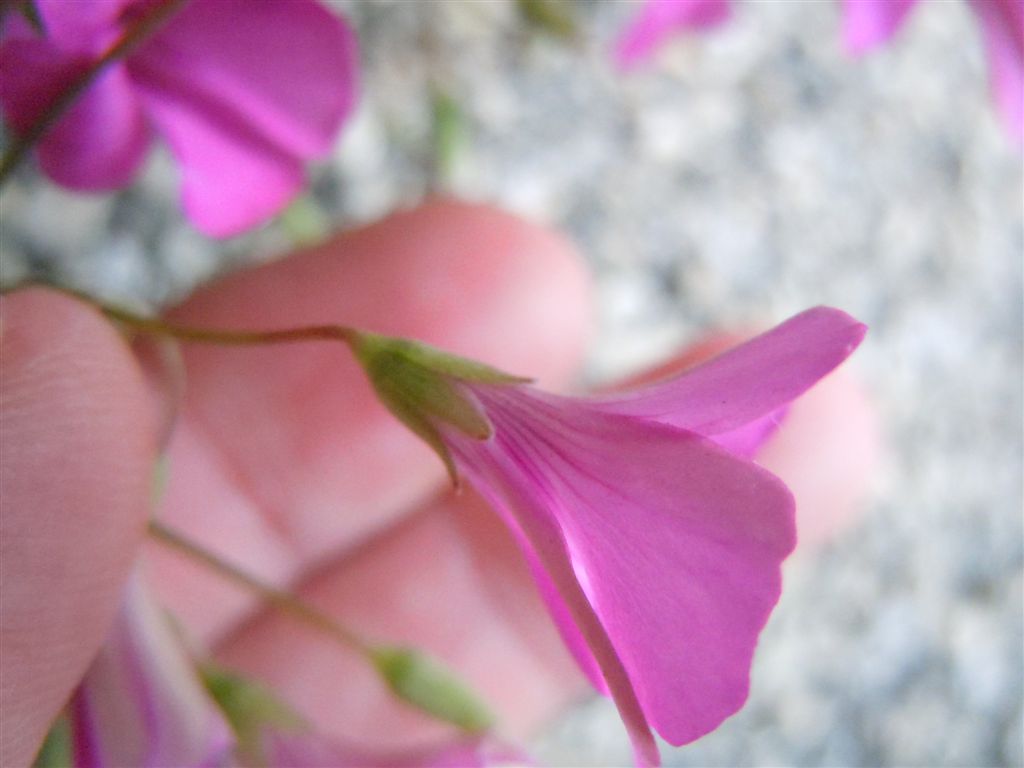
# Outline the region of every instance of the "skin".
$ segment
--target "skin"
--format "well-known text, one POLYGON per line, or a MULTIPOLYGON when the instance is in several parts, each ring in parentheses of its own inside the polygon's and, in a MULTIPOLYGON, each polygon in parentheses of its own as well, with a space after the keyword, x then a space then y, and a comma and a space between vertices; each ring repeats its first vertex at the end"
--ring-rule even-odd
MULTIPOLYGON (((168 456, 169 480, 155 511, 160 520, 269 582, 290 588, 366 637, 422 647, 444 659, 490 701, 508 738, 525 736, 586 689, 552 627, 508 532, 471 490, 448 490, 440 462, 376 402, 360 371, 340 344, 317 343, 271 348, 230 349, 183 344, 178 357, 166 344, 130 343, 93 309, 63 295, 33 288, 0 299, 0 575, 3 598, 0 604, 0 765, 27 765, 103 639, 130 567, 140 553, 160 596, 195 640, 223 662, 268 683, 324 731, 361 746, 412 746, 442 739, 446 730, 392 699, 359 658, 285 616, 261 610, 251 596, 143 536, 151 505, 153 467, 161 451, 168 456)), ((591 293, 579 254, 562 237, 491 208, 436 200, 204 289, 170 314, 174 321, 214 327, 269 328, 333 321, 416 338, 539 380, 548 389, 566 389, 582 358, 590 319, 591 293)), ((811 394, 820 402, 805 420, 798 404, 769 466, 789 481, 813 474, 818 459, 828 476, 795 491, 803 507, 845 514, 864 486, 865 470, 843 446, 874 450, 849 405, 864 402, 859 389, 835 374, 811 394), (840 479, 851 490, 838 505, 832 490, 840 479)))

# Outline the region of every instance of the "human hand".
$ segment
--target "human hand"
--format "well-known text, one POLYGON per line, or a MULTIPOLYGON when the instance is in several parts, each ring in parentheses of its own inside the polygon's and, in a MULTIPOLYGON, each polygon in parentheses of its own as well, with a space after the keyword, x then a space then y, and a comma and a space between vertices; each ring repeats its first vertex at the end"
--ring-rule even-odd
MULTIPOLYGON (((164 522, 272 584, 294 586, 305 598, 370 637, 421 647, 448 661, 492 702, 507 733, 519 736, 552 714, 582 686, 506 530, 472 493, 446 494, 441 463, 376 402, 360 371, 338 344, 307 344, 285 347, 236 349, 184 346, 187 393, 168 447, 170 483, 156 513, 164 522)), ((118 334, 91 310, 61 295, 32 290, 3 298, 3 666, 4 764, 25 764, 99 645, 143 534, 162 407, 118 334)), ((209 327, 272 328, 334 321, 417 338, 560 388, 579 364, 587 323, 588 291, 578 257, 562 239, 491 210, 437 201, 269 266, 242 273, 201 292, 171 314, 175 321, 209 327)), ((360 659, 278 614, 261 612, 251 597, 178 555, 149 545, 145 552, 155 582, 168 607, 224 662, 269 683, 323 731, 363 744, 409 745, 433 737, 439 727, 395 701, 360 659)), ((831 405, 804 423, 798 402, 780 439, 812 423, 816 453, 803 452, 799 439, 773 466, 788 482, 815 471, 808 463, 829 453, 820 449, 831 420, 850 411, 831 405)), ((805 511, 824 506, 824 494, 801 499, 805 511)), ((835 391, 838 373, 817 389, 835 391)))
MULTIPOLYGON (((270 583, 294 586, 307 598, 367 636, 428 648, 474 679, 516 730, 551 712, 578 681, 508 536, 473 495, 444 493, 444 471, 434 455, 377 403, 363 375, 341 346, 327 343, 256 349, 186 346, 182 351, 188 387, 168 446, 170 482, 156 513, 162 521, 270 583)), ((26 764, 101 642, 142 539, 164 406, 118 332, 93 310, 53 291, 30 290, 3 297, 3 765, 26 764)), ((269 328, 332 321, 412 336, 534 376, 555 387, 565 384, 580 361, 587 323, 588 287, 578 255, 564 239, 489 209, 437 202, 341 237, 318 249, 230 278, 174 311, 174 320, 216 327, 269 328)), ((259 614, 252 597, 182 557, 151 544, 144 552, 157 588, 174 614, 222 660, 269 682, 325 731, 367 743, 426 738, 434 730, 425 717, 395 702, 361 659, 275 614, 259 614)))

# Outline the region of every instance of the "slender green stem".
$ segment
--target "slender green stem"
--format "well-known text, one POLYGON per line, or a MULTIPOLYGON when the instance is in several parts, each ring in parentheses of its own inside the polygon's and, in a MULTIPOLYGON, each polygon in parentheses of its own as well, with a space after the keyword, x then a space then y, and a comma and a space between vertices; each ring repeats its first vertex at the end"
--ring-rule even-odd
POLYGON ((293 593, 270 586, 240 568, 225 561, 205 548, 155 520, 150 520, 148 529, 150 536, 163 544, 184 554, 259 597, 279 610, 326 634, 348 649, 356 651, 372 662, 375 658, 374 647, 356 633, 297 597, 293 593))
POLYGON ((358 334, 354 329, 339 325, 323 325, 268 331, 239 331, 201 328, 178 325, 153 318, 138 315, 123 309, 93 302, 107 317, 139 332, 169 337, 185 341, 225 345, 254 345, 308 341, 334 340, 352 345, 358 334))
POLYGON ((139 45, 148 39, 190 0, 165 0, 143 15, 131 26, 94 62, 74 80, 69 85, 43 112, 27 130, 16 138, 0 160, 0 185, 4 184, 13 170, 28 152, 53 126, 75 101, 103 72, 109 65, 125 57, 139 45))
POLYGON ((109 319, 139 333, 166 337, 190 342, 234 346, 244 346, 311 341, 339 341, 347 344, 351 347, 359 341, 360 333, 357 329, 340 325, 316 325, 294 328, 265 331, 214 329, 181 325, 142 315, 120 307, 104 303, 86 293, 73 289, 44 282, 31 281, 0 287, 0 294, 32 286, 40 286, 61 292, 85 302, 101 312, 109 319))
POLYGON ((148 529, 150 536, 162 544, 176 550, 257 596, 275 608, 325 635, 347 649, 355 651, 367 661, 395 696, 426 714, 472 733, 484 732, 492 725, 492 718, 487 707, 472 690, 460 682, 446 667, 414 649, 372 643, 289 592, 270 586, 179 533, 152 519, 148 529))

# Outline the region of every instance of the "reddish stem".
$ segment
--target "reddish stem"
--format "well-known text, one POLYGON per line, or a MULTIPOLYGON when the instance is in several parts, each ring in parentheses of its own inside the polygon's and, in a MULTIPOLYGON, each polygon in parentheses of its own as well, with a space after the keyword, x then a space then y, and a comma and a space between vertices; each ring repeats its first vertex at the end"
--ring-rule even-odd
POLYGON ((18 136, 0 160, 0 185, 6 182, 11 173, 29 151, 58 121, 76 100, 99 76, 111 64, 125 57, 154 34, 190 0, 165 0, 141 16, 91 65, 78 76, 43 112, 26 132, 18 136))

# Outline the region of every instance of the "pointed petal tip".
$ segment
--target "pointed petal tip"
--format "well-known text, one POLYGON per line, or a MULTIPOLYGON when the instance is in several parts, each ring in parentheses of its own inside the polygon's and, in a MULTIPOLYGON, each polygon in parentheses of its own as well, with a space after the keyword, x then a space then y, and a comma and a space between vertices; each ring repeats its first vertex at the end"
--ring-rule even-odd
POLYGON ((813 320, 833 327, 836 331, 845 335, 849 340, 849 351, 852 352, 863 340, 869 330, 868 326, 843 310, 823 305, 819 305, 799 313, 786 322, 804 321, 813 320))
POLYGON ((853 57, 861 57, 887 43, 897 34, 904 24, 908 14, 918 0, 842 0, 842 32, 843 46, 847 54, 853 57))
POLYGON ((842 45, 844 53, 849 57, 855 59, 861 59, 865 57, 875 49, 881 46, 884 40, 875 39, 867 37, 857 31, 845 30, 842 36, 842 45))

